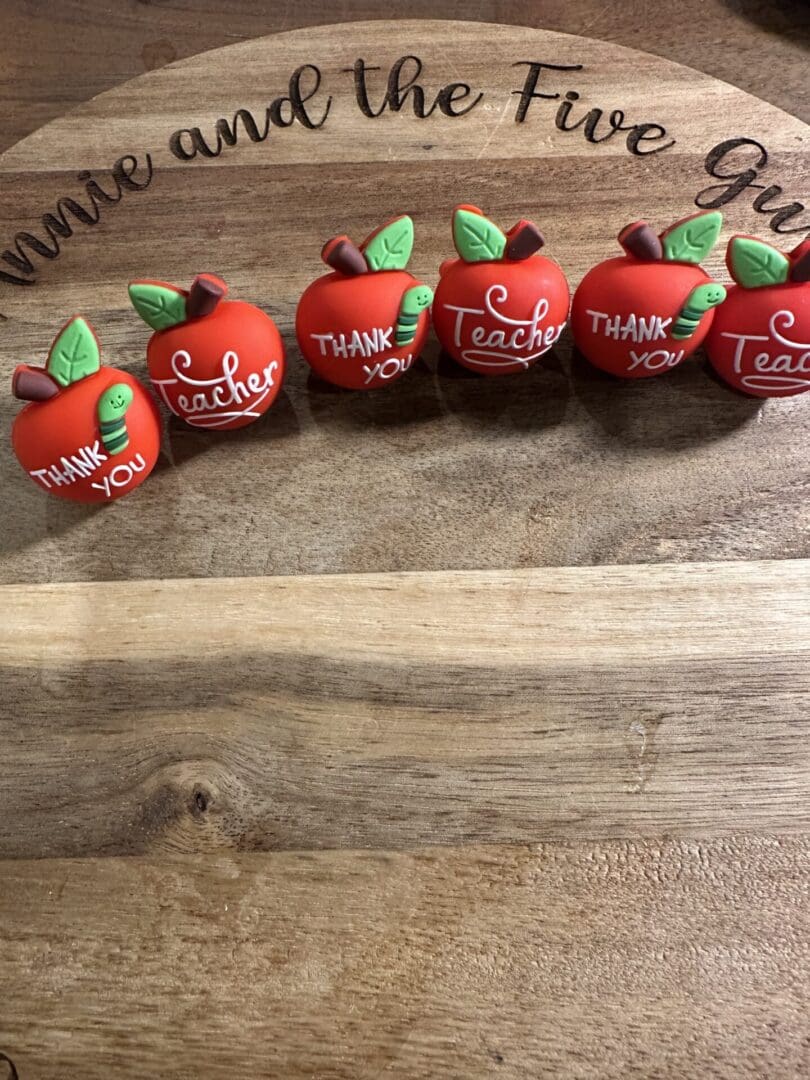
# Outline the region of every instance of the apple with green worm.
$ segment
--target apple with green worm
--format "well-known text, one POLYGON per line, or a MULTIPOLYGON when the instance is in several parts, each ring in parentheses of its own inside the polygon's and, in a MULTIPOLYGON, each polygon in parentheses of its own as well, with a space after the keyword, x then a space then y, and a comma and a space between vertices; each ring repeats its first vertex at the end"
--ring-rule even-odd
POLYGON ((683 219, 659 235, 644 221, 631 223, 617 237, 626 254, 602 262, 587 273, 574 294, 571 322, 575 345, 592 364, 614 375, 626 378, 647 378, 671 370, 695 352, 710 331, 716 308, 724 301, 727 291, 698 265, 715 246, 722 226, 722 214, 711 210, 683 219))
POLYGON ((414 244, 414 227, 411 217, 402 214, 371 233, 359 247, 345 234, 326 242, 320 256, 332 270, 309 285, 299 301, 296 316, 296 336, 303 357, 319 377, 342 388, 371 390, 389 385, 407 373, 420 354, 428 332, 433 291, 406 271, 414 244))
POLYGON ((137 488, 154 468, 160 449, 161 430, 158 410, 148 391, 129 373, 100 364, 100 345, 90 324, 79 315, 66 322, 51 346, 45 367, 18 365, 13 374, 12 393, 28 403, 17 416, 12 427, 12 446, 21 465, 41 489, 67 500, 92 503, 115 500, 137 488))

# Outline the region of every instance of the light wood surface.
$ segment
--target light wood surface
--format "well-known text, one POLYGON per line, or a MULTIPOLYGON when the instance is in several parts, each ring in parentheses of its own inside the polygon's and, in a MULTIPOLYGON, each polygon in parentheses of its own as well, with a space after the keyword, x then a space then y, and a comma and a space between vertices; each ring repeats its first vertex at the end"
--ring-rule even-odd
POLYGON ((721 1080, 797 1080, 810 1070, 807 1036, 808 839, 751 837, 734 840, 663 840, 426 850, 416 853, 227 854, 216 858, 20 861, 5 864, 0 915, 8 939, 0 955, 0 979, 18 989, 3 1009, 20 1079, 80 1077, 84 1080, 205 1077, 343 1080, 391 1078, 639 1080, 675 1077, 721 1080))
POLYGON ((808 802, 807 708, 810 592, 806 563, 796 562, 307 578, 4 586, 0 592, 5 618, 0 657, 7 695, 2 723, 0 985, 10 989, 0 1010, 0 1036, 22 1078, 184 1076, 223 1072, 235 1078, 363 1077, 802 1077, 806 1072, 808 802))
MULTIPOLYGON (((549 366, 520 380, 453 379, 435 356, 388 394, 337 395, 307 384, 296 355, 286 397, 258 427, 219 440, 171 427, 168 457, 143 493, 97 514, 43 499, 0 451, 0 987, 0 1080, 102 1080, 151 1076, 347 1080, 499 1077, 586 1080, 798 1080, 808 1075, 809 563, 804 402, 752 404, 719 388, 695 364, 641 387, 608 383, 571 358, 566 342, 549 366)), ((733 88, 635 52, 584 42, 588 97, 678 126, 676 151, 640 164, 615 145, 567 146, 543 121, 521 132, 489 110, 459 129, 400 117, 358 126, 343 87, 322 145, 332 161, 328 204, 309 147, 294 131, 186 168, 166 158, 166 131, 280 94, 296 58, 319 58, 331 82, 344 52, 389 61, 404 51, 381 24, 265 40, 159 72, 85 106, 0 157, 0 251, 19 227, 33 227, 83 168, 107 169, 119 154, 149 149, 160 167, 150 191, 129 195, 93 229, 78 229, 54 263, 38 262, 35 289, 0 289, 0 376, 43 355, 59 315, 76 307, 98 321, 108 358, 140 372, 146 336, 113 283, 156 272, 182 281, 204 266, 224 272, 237 292, 268 307, 289 334, 295 292, 317 272, 320 241, 350 224, 359 234, 402 208, 417 216, 416 268, 429 278, 450 248, 448 207, 466 192, 506 225, 526 212, 538 217, 571 279, 611 249, 618 226, 643 213, 659 220, 706 184, 703 141, 744 132, 769 143, 769 179, 808 202, 807 127, 733 88)), ((257 5, 246 0, 105 6, 77 0, 54 6, 9 3, 0 48, 6 146, 71 105, 143 69, 265 31, 383 14, 377 4, 257 5)), ((450 3, 445 15, 527 23, 637 46, 722 76, 807 119, 806 25, 803 5, 687 0, 671 9, 648 3, 450 3)), ((467 77, 502 107, 513 77, 502 61, 535 45, 561 63, 572 40, 532 31, 464 27, 446 35, 416 24, 408 37, 426 61, 426 86, 467 77)), ((766 231, 746 198, 729 206, 729 230, 766 231)), ((435 6, 413 0, 408 16, 435 15, 435 6)), ((1 429, 14 413, 3 396, 1 429)))
MULTIPOLYGON (((423 365, 395 384, 374 394, 341 393, 312 382, 293 342, 294 308, 305 285, 319 274, 322 241, 348 228, 360 237, 396 211, 412 210, 416 223, 415 273, 435 284, 439 262, 450 253, 450 207, 461 199, 479 204, 505 225, 527 214, 537 219, 574 286, 588 267, 617 251, 616 232, 641 215, 663 226, 691 212, 697 193, 714 183, 703 165, 709 149, 741 132, 768 144, 770 177, 799 196, 809 173, 810 128, 727 84, 652 56, 584 38, 490 25, 412 21, 297 31, 208 53, 143 76, 41 129, 0 157, 0 181, 13 196, 0 211, 3 236, 34 225, 61 195, 82 193, 74 169, 105 177, 117 157, 136 154, 143 183, 147 151, 155 173, 146 191, 127 191, 96 226, 78 226, 54 261, 33 257, 32 288, 0 281, 0 309, 4 314, 0 370, 41 359, 64 316, 80 311, 98 328, 106 356, 141 375, 148 332, 129 306, 124 283, 140 276, 187 283, 198 269, 217 270, 240 297, 264 304, 292 345, 284 396, 262 421, 234 434, 216 436, 171 423, 162 466, 137 495, 100 511, 47 500, 2 450, 2 580, 20 581, 426 570, 809 555, 805 502, 808 411, 804 400, 761 402, 736 395, 709 379, 700 361, 686 363, 665 378, 619 382, 604 377, 572 354, 569 334, 544 365, 505 379, 464 378, 429 345, 423 365), (322 70, 322 89, 309 106, 316 119, 333 99, 324 127, 274 129, 264 144, 241 138, 214 160, 181 161, 170 151, 170 134, 196 125, 212 140, 216 119, 246 107, 258 116, 297 66, 310 63, 322 70), (527 56, 583 69, 554 75, 551 93, 579 86, 585 107, 619 108, 632 123, 660 122, 676 142, 664 153, 635 157, 621 135, 595 145, 553 123, 558 101, 535 101, 524 124, 514 119, 527 56), (466 116, 416 118, 410 105, 372 120, 361 114, 347 68, 360 56, 386 69, 408 50, 420 57, 429 91, 463 78, 485 98, 466 116)), ((744 194, 727 204, 724 236, 707 265, 720 275, 726 237, 769 228, 744 194)), ((0 419, 7 426, 18 405, 4 396, 0 419)))
POLYGON ((807 714, 810 590, 807 562, 794 562, 478 573, 124 583, 2 588, 6 627, 1 657, 9 696, 0 734, 7 765, 0 777, 0 856, 16 858, 237 850, 363 847, 396 848, 418 844, 731 833, 757 829, 791 831, 805 828, 810 814, 810 718, 807 714))

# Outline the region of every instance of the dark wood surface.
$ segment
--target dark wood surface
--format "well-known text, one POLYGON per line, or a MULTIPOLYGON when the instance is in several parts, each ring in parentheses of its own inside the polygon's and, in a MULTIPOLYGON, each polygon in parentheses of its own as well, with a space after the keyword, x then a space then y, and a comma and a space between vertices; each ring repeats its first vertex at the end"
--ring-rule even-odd
MULTIPOLYGON (((0 237, 42 228, 42 214, 67 193, 81 199, 80 169, 91 168, 103 181, 121 154, 152 155, 154 179, 146 191, 129 193, 93 227, 78 225, 53 261, 34 257, 33 289, 0 281, 1 370, 41 359, 62 319, 79 311, 98 328, 104 356, 140 375, 148 333, 129 305, 125 282, 151 276, 184 284, 202 267, 221 273, 235 296, 261 304, 275 318, 288 344, 288 370, 281 400, 261 421, 234 433, 207 433, 172 420, 157 471, 135 496, 99 509, 47 499, 0 447, 2 581, 26 581, 498 568, 810 556, 805 520, 807 401, 746 399, 715 382, 697 357, 662 378, 620 381, 608 378, 577 356, 567 331, 548 358, 526 373, 499 379, 476 378, 441 357, 434 337, 409 376, 375 393, 340 392, 313 379, 294 342, 294 308, 306 285, 324 271, 319 255, 324 239, 348 230, 360 237, 404 207, 415 215, 413 271, 434 284, 439 264, 451 251, 450 208, 462 198, 481 206, 505 226, 525 215, 537 218, 573 288, 591 266, 617 252, 617 231, 641 215, 662 228, 693 210, 698 192, 712 184, 704 162, 712 147, 741 132, 768 143, 768 177, 799 198, 810 173, 810 129, 802 122, 738 89, 656 57, 581 37, 483 24, 413 21, 397 31, 379 21, 247 41, 154 71, 57 119, 0 156, 0 237), (629 121, 664 120, 675 142, 664 154, 634 157, 621 137, 597 143, 554 127, 555 100, 536 105, 525 124, 515 122, 515 63, 526 51, 584 68, 558 77, 551 91, 581 85, 589 106, 620 106, 629 121), (285 90, 293 68, 316 61, 333 102, 328 123, 317 132, 295 124, 256 144, 243 137, 214 160, 181 161, 170 151, 169 134, 197 122, 205 132, 240 108, 260 109, 285 90), (462 75, 485 94, 481 108, 460 119, 415 116, 412 107, 372 120, 361 114, 347 70, 359 54, 388 67, 406 47, 420 56, 430 92, 462 75)), ((724 233, 705 266, 723 279, 726 237, 770 228, 746 192, 726 205, 724 233)), ((9 424, 19 405, 7 397, 0 402, 0 424, 9 424)))
POLYGON ((805 0, 691 0, 663 5, 655 0, 630 0, 612 5, 583 0, 449 0, 438 10, 433 0, 411 0, 403 10, 375 0, 309 0, 281 4, 258 0, 169 0, 153 3, 130 0, 116 5, 95 0, 62 0, 57 4, 27 0, 3 0, 3 34, 0 42, 3 118, 0 128, 0 147, 6 147, 78 103, 141 73, 208 49, 300 26, 375 18, 418 17, 479 20, 541 27, 615 42, 684 63, 732 83, 804 119, 810 121, 810 94, 807 77, 807 48, 810 41, 810 21, 805 0))
POLYGON ((6 707, 0 725, 6 767, 0 775, 0 859, 352 847, 394 849, 421 845, 801 831, 810 816, 808 783, 808 563, 786 562, 389 575, 4 586, 6 707))

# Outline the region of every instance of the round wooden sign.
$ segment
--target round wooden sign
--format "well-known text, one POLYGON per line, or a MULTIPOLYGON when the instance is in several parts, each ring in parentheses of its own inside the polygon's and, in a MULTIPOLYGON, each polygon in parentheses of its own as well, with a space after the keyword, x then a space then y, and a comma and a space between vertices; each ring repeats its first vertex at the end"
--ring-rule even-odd
MULTIPOLYGON (((64 504, 37 491, 2 444, 4 580, 199 576, 511 566, 809 554, 801 489, 806 475, 807 402, 748 400, 716 384, 699 359, 642 384, 612 381, 572 354, 568 332, 541 366, 503 379, 479 379, 443 361, 432 338, 421 363, 390 388, 363 395, 312 383, 293 341, 294 312, 301 292, 323 269, 318 256, 324 240, 344 231, 359 239, 397 212, 410 212, 417 226, 412 271, 435 286, 439 263, 451 253, 450 212, 455 203, 475 203, 506 228, 523 216, 536 220, 573 286, 594 263, 617 253, 616 234, 628 222, 643 217, 660 229, 703 206, 721 208, 727 225, 707 269, 721 276, 724 241, 734 232, 754 233, 788 249, 810 231, 806 208, 810 131, 805 124, 729 85, 653 56, 582 37, 487 24, 415 21, 348 24, 295 31, 216 50, 144 75, 34 133, 0 157, 0 302, 3 378, 19 363, 41 363, 56 331, 73 313, 86 316, 101 337, 104 361, 143 377, 148 332, 128 304, 127 281, 155 277, 186 286, 199 270, 220 274, 238 297, 264 307, 286 336, 290 357, 284 392, 262 420, 245 429, 216 434, 169 422, 163 459, 135 495, 101 508, 64 504)), ((19 405, 5 392, 1 409, 6 434, 19 405)))

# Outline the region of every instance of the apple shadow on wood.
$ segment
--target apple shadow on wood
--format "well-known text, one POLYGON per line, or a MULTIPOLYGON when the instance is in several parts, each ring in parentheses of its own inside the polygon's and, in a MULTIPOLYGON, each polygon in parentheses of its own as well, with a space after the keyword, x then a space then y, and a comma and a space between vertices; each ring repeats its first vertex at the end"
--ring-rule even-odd
POLYGON ((318 426, 357 430, 373 428, 406 428, 435 421, 452 414, 472 429, 541 430, 559 424, 565 415, 569 390, 560 360, 550 354, 545 365, 537 365, 526 372, 499 378, 479 375, 462 367, 441 351, 436 341, 430 341, 412 370, 387 387, 367 392, 344 390, 310 375, 306 388, 311 416, 318 426))
POLYGON ((108 503, 84 503, 66 500, 47 494, 31 481, 9 450, 0 466, 3 482, 0 500, 5 508, 4 513, 6 520, 5 527, 0 530, 0 556, 24 549, 47 538, 57 538, 68 534, 72 529, 104 511, 108 503))
POLYGON ((605 433, 625 445, 676 450, 709 443, 723 438, 754 420, 765 402, 736 393, 716 379, 708 377, 705 368, 709 366, 701 353, 665 374, 643 379, 623 379, 608 374, 590 364, 577 348, 572 348, 570 356, 571 390, 575 399, 605 433))
POLYGON ((570 388, 559 354, 554 349, 524 372, 495 376, 480 375, 458 364, 443 351, 439 354, 436 369, 439 392, 445 412, 453 414, 470 427, 522 431, 540 431, 555 427, 565 419, 570 393, 570 388))
MULTIPOLYGON (((96 515, 108 510, 110 503, 80 503, 62 499, 41 491, 25 474, 9 450, 6 455, 9 461, 0 468, 3 478, 2 503, 12 509, 13 521, 0 531, 0 556, 23 550, 47 538, 59 539, 96 515)), ((249 441, 273 441, 299 435, 299 423, 290 399, 283 388, 272 408, 257 421, 242 428, 221 432, 195 429, 161 409, 165 424, 161 453, 148 483, 171 469, 181 469, 184 463, 225 443, 233 445, 249 441)), ((127 496, 127 501, 139 498, 137 491, 127 496)))
POLYGON ((427 423, 440 417, 443 411, 437 398, 433 373, 423 359, 418 359, 407 373, 387 386, 367 391, 346 389, 323 381, 308 368, 305 361, 297 354, 298 365, 307 372, 302 392, 306 394, 311 417, 316 426, 350 430, 390 428, 404 428, 427 423))
POLYGON ((155 469, 156 475, 170 468, 179 468, 186 462, 223 444, 236 445, 244 443, 272 442, 298 436, 300 432, 300 424, 286 387, 282 387, 271 408, 254 422, 239 428, 224 430, 196 428, 173 416, 169 416, 165 444, 165 451, 155 469))

